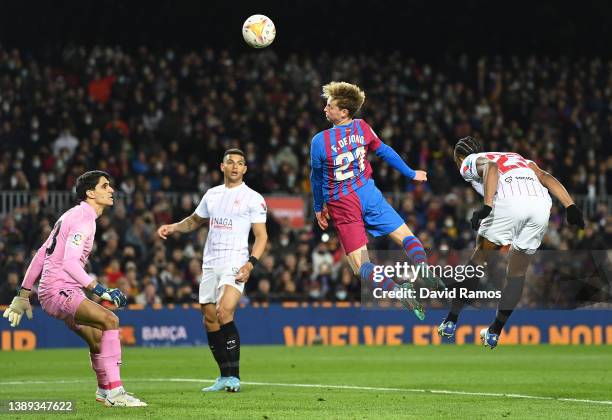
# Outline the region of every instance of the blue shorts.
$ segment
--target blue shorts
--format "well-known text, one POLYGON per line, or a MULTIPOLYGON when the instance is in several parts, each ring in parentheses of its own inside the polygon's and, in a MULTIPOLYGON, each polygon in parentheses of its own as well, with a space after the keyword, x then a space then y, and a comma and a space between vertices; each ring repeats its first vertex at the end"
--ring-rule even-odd
POLYGON ((366 184, 357 190, 335 201, 327 202, 328 211, 338 231, 339 239, 347 254, 368 243, 366 231, 376 237, 390 234, 404 224, 403 220, 383 196, 379 189, 375 185, 371 178, 366 184))

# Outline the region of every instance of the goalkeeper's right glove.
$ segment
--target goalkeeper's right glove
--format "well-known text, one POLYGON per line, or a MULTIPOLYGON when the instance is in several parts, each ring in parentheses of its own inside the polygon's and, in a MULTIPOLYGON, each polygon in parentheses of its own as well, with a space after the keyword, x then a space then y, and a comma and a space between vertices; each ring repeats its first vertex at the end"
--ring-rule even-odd
POLYGON ((105 300, 112 302, 119 308, 123 307, 127 305, 127 298, 121 290, 117 289, 108 289, 98 283, 93 290, 94 294, 105 300))
POLYGON ((3 312, 3 317, 8 319, 10 326, 14 328, 18 326, 20 322, 24 312, 25 312, 28 319, 33 319, 32 309, 28 298, 24 297, 17 296, 13 298, 12 302, 8 308, 3 312))

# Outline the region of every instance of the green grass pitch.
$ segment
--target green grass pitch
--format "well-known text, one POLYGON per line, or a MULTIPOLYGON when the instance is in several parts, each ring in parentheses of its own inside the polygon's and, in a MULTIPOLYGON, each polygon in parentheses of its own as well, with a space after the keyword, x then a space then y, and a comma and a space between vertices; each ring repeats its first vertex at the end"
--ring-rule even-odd
MULTIPOLYGON (((338 419, 397 418, 612 418, 612 346, 501 346, 493 351, 476 346, 318 347, 243 346, 241 364, 242 392, 234 394, 224 392, 203 394, 199 389, 210 384, 218 372, 208 348, 128 348, 124 350, 122 376, 126 389, 150 404, 146 408, 110 409, 94 401, 95 379, 90 368, 87 349, 66 349, 0 353, 2 376, 0 380, 0 400, 17 399, 39 399, 72 400, 76 401, 76 413, 71 418, 237 418, 281 419, 288 418, 334 418, 338 419)), ((48 413, 47 418, 61 418, 48 413)), ((11 415, 0 414, 0 420, 11 415)))

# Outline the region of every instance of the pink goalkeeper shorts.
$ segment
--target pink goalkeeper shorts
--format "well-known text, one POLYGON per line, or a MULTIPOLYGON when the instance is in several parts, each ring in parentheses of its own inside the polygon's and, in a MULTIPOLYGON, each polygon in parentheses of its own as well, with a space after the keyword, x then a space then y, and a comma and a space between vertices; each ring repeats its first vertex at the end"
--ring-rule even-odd
POLYGON ((39 300, 44 311, 56 319, 63 320, 70 329, 78 330, 79 328, 75 320, 76 312, 81 302, 87 298, 81 288, 66 288, 64 289, 60 289, 39 291, 39 300))

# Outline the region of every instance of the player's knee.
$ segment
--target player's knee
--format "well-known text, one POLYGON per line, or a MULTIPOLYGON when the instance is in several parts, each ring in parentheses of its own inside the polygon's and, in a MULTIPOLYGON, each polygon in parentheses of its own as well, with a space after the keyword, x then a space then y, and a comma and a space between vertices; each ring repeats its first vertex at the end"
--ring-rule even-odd
POLYGON ((113 313, 109 311, 104 315, 103 321, 102 319, 103 325, 105 330, 114 330, 119 328, 119 318, 113 313))
POLYGON ((217 317, 220 324, 225 324, 232 321, 233 319, 233 312, 234 312, 232 308, 227 306, 228 305, 219 305, 217 308, 217 317))
POLYGON ((207 331, 214 331, 218 329, 218 320, 216 314, 208 314, 208 313, 203 316, 203 321, 207 331))

